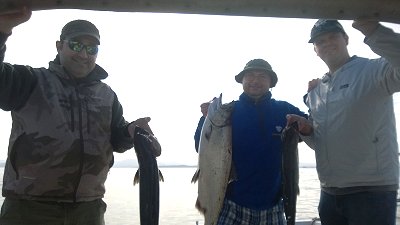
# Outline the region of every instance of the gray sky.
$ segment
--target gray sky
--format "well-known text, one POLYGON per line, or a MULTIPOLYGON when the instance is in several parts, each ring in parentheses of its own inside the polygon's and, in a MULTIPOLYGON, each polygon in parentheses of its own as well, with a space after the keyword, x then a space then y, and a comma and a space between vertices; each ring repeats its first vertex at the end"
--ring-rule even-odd
MULTIPOLYGON (((242 92, 242 86, 234 81, 234 75, 240 72, 248 61, 255 58, 263 58, 271 64, 279 79, 277 86, 271 90, 275 99, 287 101, 305 111, 307 110, 302 101, 309 80, 322 76, 327 70, 325 65, 316 55, 311 44, 307 43, 310 31, 316 19, 269 18, 174 14, 103 12, 71 10, 34 11, 31 19, 13 30, 13 35, 7 40, 7 49, 5 61, 15 64, 30 65, 34 67, 47 67, 49 61, 54 59, 56 52, 55 42, 59 39, 61 29, 68 21, 76 19, 88 19, 100 29, 101 43, 97 61, 110 75, 105 81, 109 84, 117 94, 124 109, 124 116, 129 121, 149 115, 153 120, 149 123, 162 146, 162 155, 158 158, 159 163, 167 163, 193 165, 197 165, 197 154, 194 149, 193 135, 201 114, 199 105, 222 93, 224 102, 235 100, 242 92)), ((351 55, 355 55, 373 58, 377 57, 363 42, 362 34, 351 27, 351 21, 340 21, 350 38, 349 50, 351 55)), ((0 159, 6 159, 8 141, 11 124, 10 113, 0 111, 0 159)), ((300 148, 300 162, 314 162, 313 151, 301 143, 300 148)), ((133 150, 116 156, 116 160, 137 159, 133 150)), ((400 25, 384 23, 399 32, 400 25)), ((400 110, 400 105, 396 103, 396 111, 400 110)))

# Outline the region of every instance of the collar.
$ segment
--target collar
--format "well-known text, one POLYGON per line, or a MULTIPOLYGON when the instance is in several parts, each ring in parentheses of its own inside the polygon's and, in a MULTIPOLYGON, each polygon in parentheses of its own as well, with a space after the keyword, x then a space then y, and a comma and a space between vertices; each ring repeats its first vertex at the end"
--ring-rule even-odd
POLYGON ((242 101, 254 104, 258 104, 263 102, 267 102, 271 100, 272 95, 270 91, 267 91, 263 96, 256 100, 247 95, 248 94, 243 93, 240 95, 239 100, 242 101))
MULTIPOLYGON (((95 68, 85 77, 83 78, 78 78, 73 80, 77 83, 88 83, 92 81, 101 80, 102 80, 108 77, 108 74, 103 68, 96 64, 95 68)), ((56 75, 65 80, 71 80, 71 76, 67 74, 60 62, 58 54, 54 60, 49 62, 49 70, 55 73, 56 75)))
POLYGON ((349 63, 358 58, 360 58, 358 56, 354 55, 348 59, 340 68, 336 70, 333 74, 329 72, 325 73, 323 77, 322 78, 321 82, 324 83, 326 83, 331 80, 335 73, 339 72, 347 68, 352 64, 349 63))

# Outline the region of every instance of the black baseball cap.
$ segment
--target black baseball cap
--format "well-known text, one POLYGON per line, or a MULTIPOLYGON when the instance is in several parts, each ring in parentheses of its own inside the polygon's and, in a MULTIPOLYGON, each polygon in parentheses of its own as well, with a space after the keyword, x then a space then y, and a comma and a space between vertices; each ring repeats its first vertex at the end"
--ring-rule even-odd
POLYGON ((66 24, 63 28, 60 36, 60 40, 66 40, 80 36, 82 36, 86 35, 91 36, 95 38, 97 42, 97 44, 100 44, 100 36, 99 31, 94 24, 86 20, 73 20, 66 24))
POLYGON ((341 32, 345 34, 346 34, 342 26, 337 20, 319 19, 314 25, 311 31, 309 43, 314 43, 315 38, 323 34, 330 32, 341 32))

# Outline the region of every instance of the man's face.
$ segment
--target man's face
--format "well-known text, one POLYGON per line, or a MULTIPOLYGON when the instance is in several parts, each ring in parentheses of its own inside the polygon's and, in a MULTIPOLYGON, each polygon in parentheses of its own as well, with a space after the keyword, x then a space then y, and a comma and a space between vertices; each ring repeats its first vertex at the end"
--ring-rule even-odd
POLYGON ((325 63, 329 64, 332 62, 334 62, 339 58, 344 55, 347 55, 348 36, 344 34, 341 32, 330 32, 321 35, 315 38, 314 43, 314 49, 317 54, 325 63))
POLYGON ((261 70, 252 70, 245 72, 245 73, 243 77, 242 84, 244 92, 245 93, 252 98, 257 99, 264 95, 269 89, 271 85, 271 77, 265 71, 261 70))
POLYGON ((94 68, 96 64, 97 53, 98 52, 94 50, 97 48, 97 44, 96 39, 90 36, 81 36, 75 38, 71 40, 62 40, 57 42, 57 50, 60 58, 60 62, 68 74, 76 78, 82 78, 87 76, 94 68))

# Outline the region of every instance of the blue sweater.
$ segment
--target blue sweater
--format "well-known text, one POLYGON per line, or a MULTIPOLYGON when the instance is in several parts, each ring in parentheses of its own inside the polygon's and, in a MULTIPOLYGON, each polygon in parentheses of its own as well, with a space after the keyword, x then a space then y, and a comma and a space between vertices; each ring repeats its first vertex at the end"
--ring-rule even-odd
POLYGON ((205 121, 205 117, 203 115, 199 120, 198 125, 196 129, 194 137, 195 143, 195 149, 197 153, 198 151, 198 150, 201 134, 202 127, 205 121))
POLYGON ((282 146, 281 137, 281 133, 287 122, 286 117, 287 114, 295 114, 306 117, 308 116, 294 106, 284 101, 278 101, 271 98, 271 94, 269 91, 262 99, 256 102, 243 93, 235 104, 232 116, 232 127, 233 165, 236 172, 237 180, 229 184, 226 198, 244 207, 259 210, 268 209, 277 204, 281 197, 280 189, 281 187, 281 150, 282 146))

